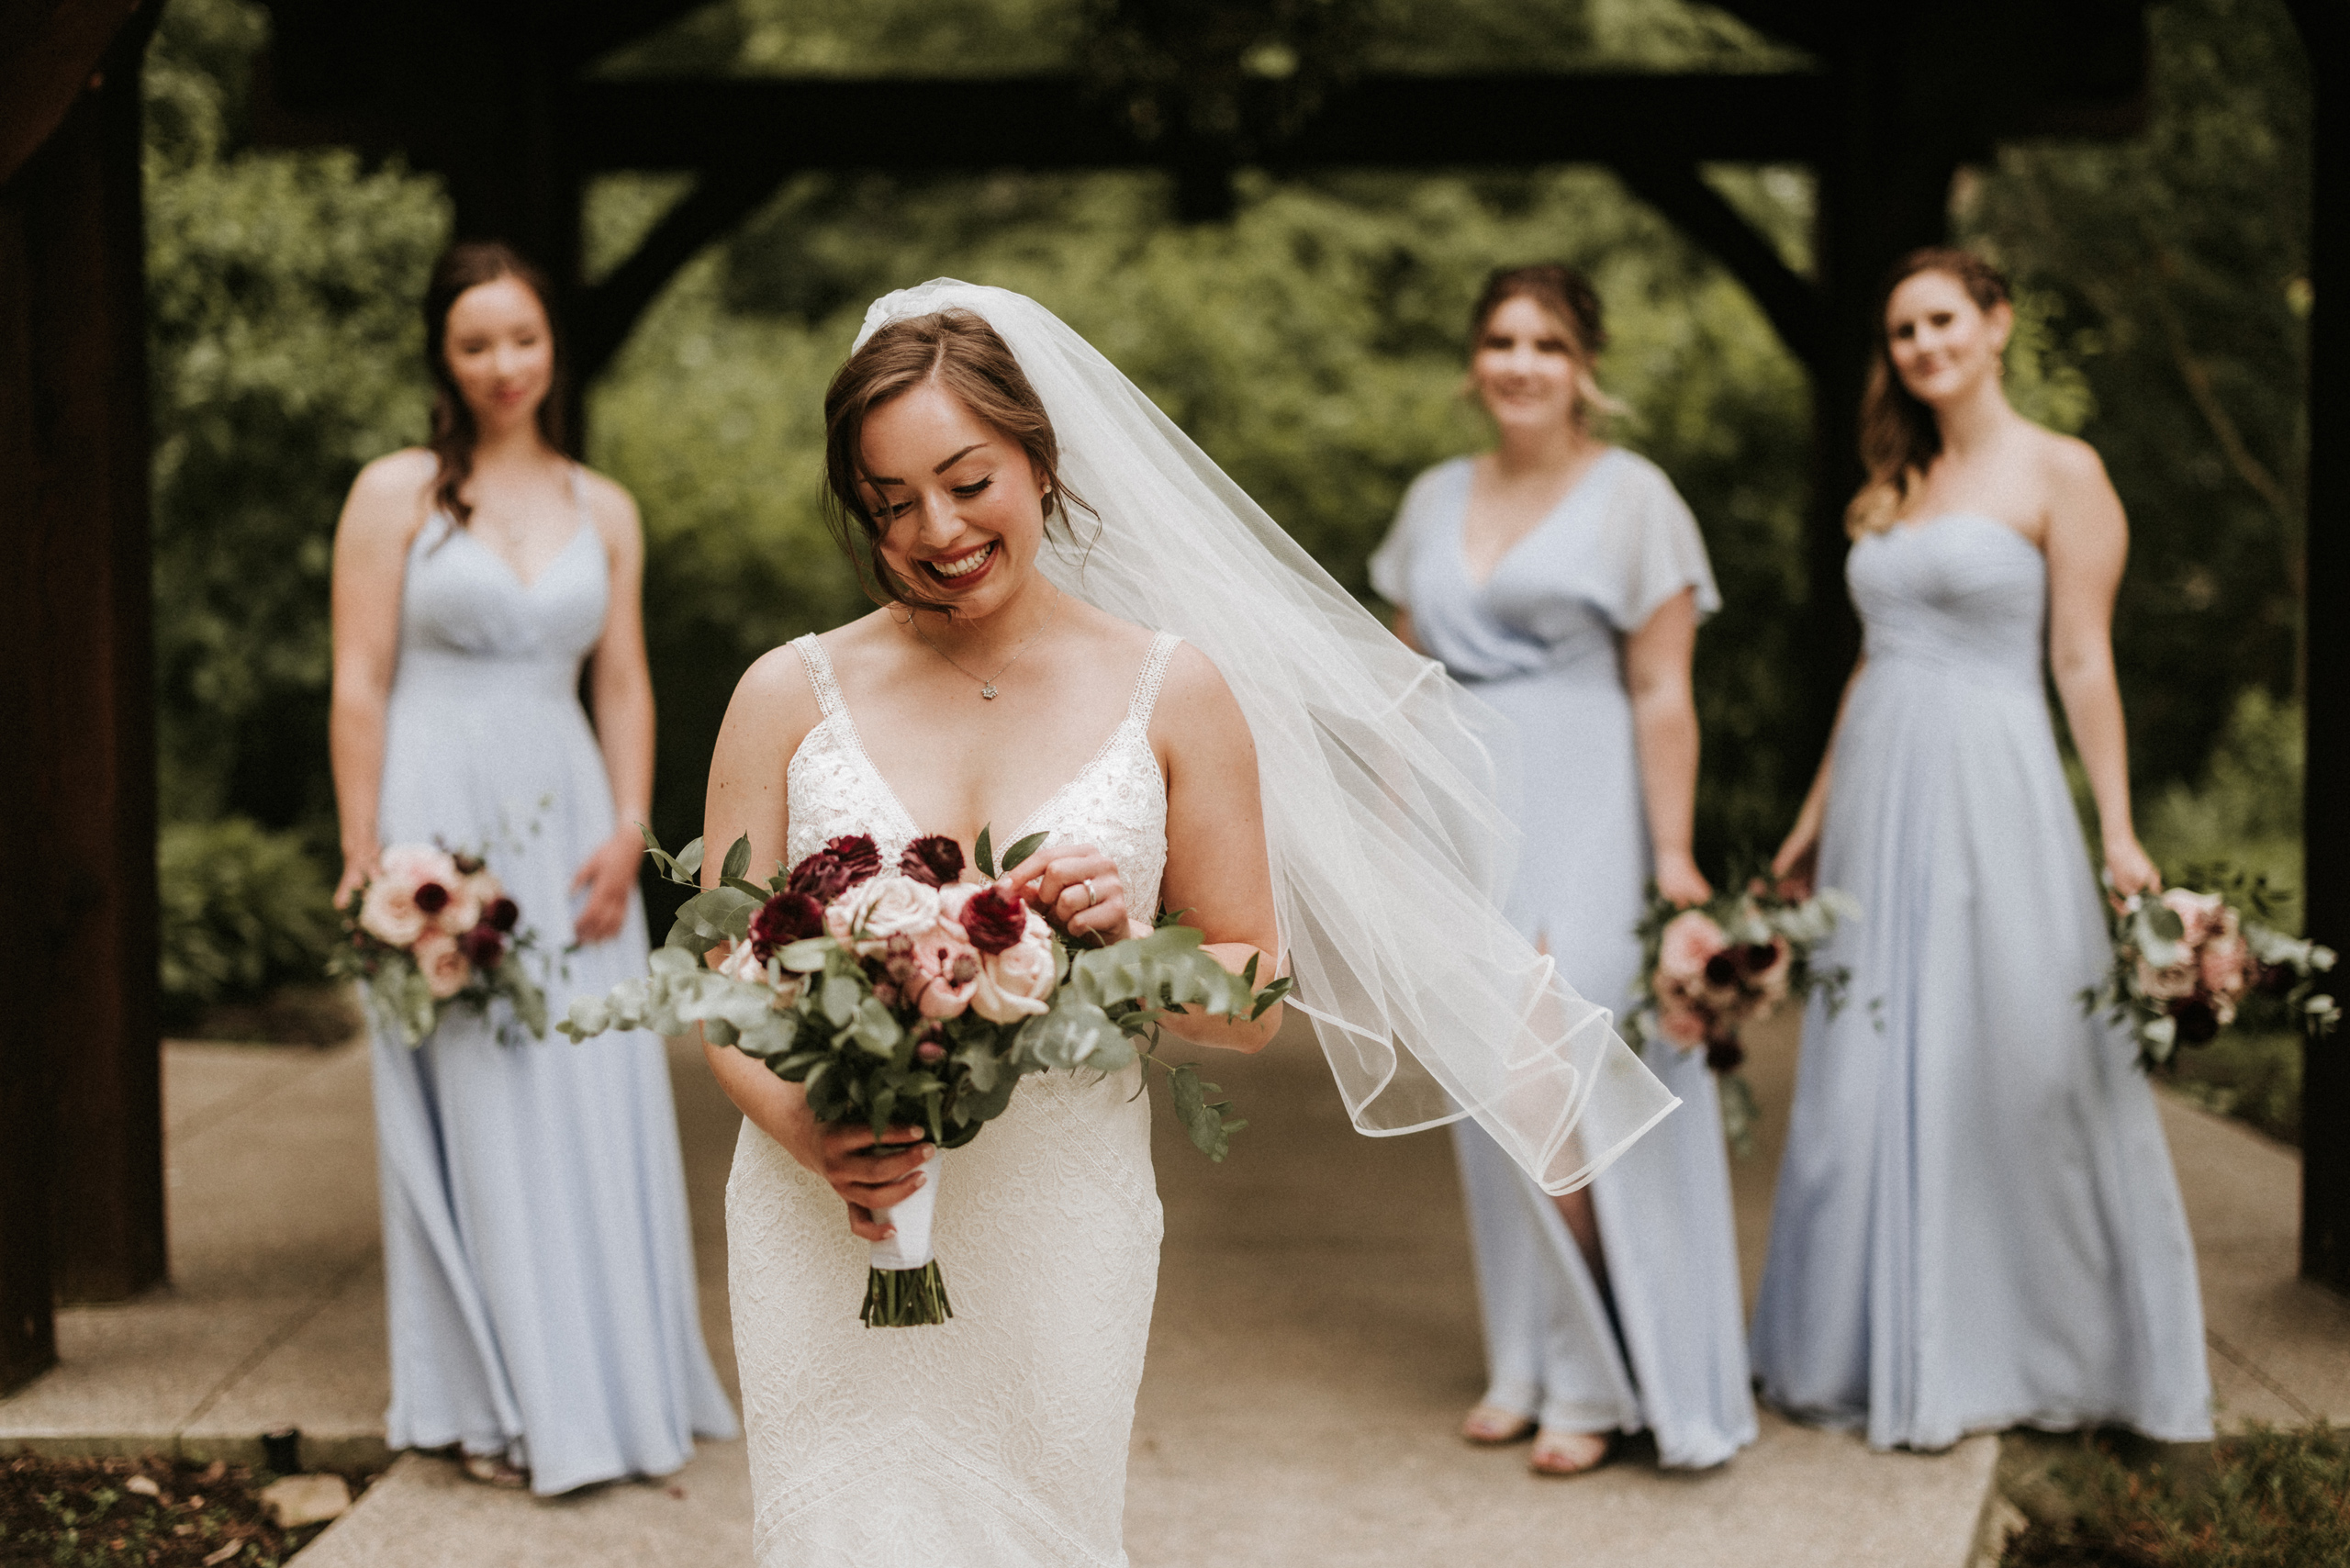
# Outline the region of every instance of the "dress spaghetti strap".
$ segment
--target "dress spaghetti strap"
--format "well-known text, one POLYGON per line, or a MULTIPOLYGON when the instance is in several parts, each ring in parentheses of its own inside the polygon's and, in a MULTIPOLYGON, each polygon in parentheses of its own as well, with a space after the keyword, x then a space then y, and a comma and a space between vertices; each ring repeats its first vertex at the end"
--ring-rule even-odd
POLYGON ((793 640, 789 645, 799 654, 823 715, 828 719, 839 716, 845 707, 828 656, 816 633, 811 633, 793 640))

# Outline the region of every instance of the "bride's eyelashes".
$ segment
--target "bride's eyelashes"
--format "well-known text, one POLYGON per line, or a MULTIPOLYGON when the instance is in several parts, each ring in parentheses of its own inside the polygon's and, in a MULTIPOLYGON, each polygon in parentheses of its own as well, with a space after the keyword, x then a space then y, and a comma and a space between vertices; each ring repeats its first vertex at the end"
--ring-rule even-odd
POLYGON ((954 487, 954 493, 966 498, 973 498, 983 492, 990 487, 994 476, 990 475, 966 486, 954 487))
MULTIPOLYGON (((874 510, 881 521, 891 521, 912 508, 915 504, 912 499, 893 502, 884 498, 876 502, 874 510)), ((990 475, 968 485, 953 487, 953 493, 965 499, 975 498, 991 487, 995 476, 990 475)))

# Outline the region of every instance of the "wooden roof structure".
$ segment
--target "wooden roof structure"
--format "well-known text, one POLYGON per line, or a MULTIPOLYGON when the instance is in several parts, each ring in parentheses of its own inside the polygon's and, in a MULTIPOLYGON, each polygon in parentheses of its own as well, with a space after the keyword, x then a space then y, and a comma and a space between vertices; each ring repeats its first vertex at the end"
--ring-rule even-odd
MULTIPOLYGON (((1186 118, 1162 81, 1148 102, 1079 73, 934 79, 606 78, 596 62, 682 18, 696 0, 265 0, 274 28, 254 100, 263 141, 397 151, 447 178, 461 233, 509 238, 550 266, 584 380, 604 366, 675 272, 801 170, 1167 169, 1184 216, 1208 220, 1229 209, 1232 171, 1606 164, 1741 281, 1812 378, 1817 416, 1809 570, 1818 584, 1841 580, 1841 502, 1858 481, 1852 435, 1877 281, 1894 257, 1943 237, 1952 174, 2012 137, 2128 137, 2144 122, 2148 57, 2142 0, 1718 0, 1720 6, 1811 61, 1803 70, 1728 73, 1333 74, 1306 97, 1279 80, 1232 78, 1222 118, 1186 118), (621 264, 590 284, 580 271, 584 182, 612 169, 689 172, 695 184, 621 264), (1800 274, 1699 174, 1710 162, 1804 163, 1818 179, 1813 272, 1800 274)), ((0 0, 0 727, 17 761, 0 781, 0 1393, 50 1363, 50 1302, 129 1296, 164 1277, 155 981, 154 809, 137 67, 161 0, 0 0)), ((2329 614, 2310 618, 2309 912, 2311 934, 2350 948, 2350 738, 2343 729, 2344 633, 2329 614)), ((2333 295, 2349 260, 2345 92, 2319 73, 2311 429, 2328 431, 2350 410, 2350 312, 2333 295)), ((2312 1049, 2308 1081, 2304 1271, 2350 1291, 2350 1051, 2312 1049)), ((2323 438, 2312 444, 2308 578, 2312 604, 2350 599, 2350 464, 2323 438)), ((1170 50, 1272 6, 1248 0, 1122 0, 1114 14, 1170 50)), ((1812 729, 1824 736, 1856 633, 1832 588, 1815 610, 1825 634, 1807 639, 1812 729)), ((2350 0, 2292 0, 2312 59, 2350 59, 2350 0)))

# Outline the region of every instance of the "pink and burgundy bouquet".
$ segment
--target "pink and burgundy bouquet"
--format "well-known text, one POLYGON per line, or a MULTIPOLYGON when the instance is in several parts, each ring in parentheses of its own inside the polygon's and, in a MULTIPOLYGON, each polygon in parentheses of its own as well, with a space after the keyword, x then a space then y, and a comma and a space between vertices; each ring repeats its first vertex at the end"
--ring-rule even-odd
MULTIPOLYGON (((1258 989, 1254 964, 1237 977, 1201 948, 1201 932, 1174 921, 1103 948, 1071 949, 999 874, 987 830, 979 833, 973 881, 957 842, 941 835, 917 839, 888 868, 870 836, 840 836, 763 885, 746 879, 748 839, 728 850, 718 883, 686 902, 644 978, 575 1002, 560 1031, 576 1040, 616 1027, 683 1035, 699 1024, 709 1040, 742 1050, 803 1089, 819 1122, 923 1126, 937 1152, 968 1143, 1007 1107, 1021 1077, 1042 1070, 1115 1072, 1141 1059, 1167 1070, 1172 1102, 1196 1148, 1220 1160, 1241 1124, 1191 1066, 1168 1067, 1155 1057, 1158 1019, 1189 1008, 1237 1020, 1258 1018, 1291 988, 1286 978, 1258 989)), ((952 1315, 931 1239, 939 1171, 933 1163, 930 1182, 882 1217, 898 1234, 872 1247, 862 1317, 870 1327, 935 1324, 952 1315)), ((699 889, 701 840, 672 857, 646 834, 653 857, 671 880, 699 889)), ((1002 869, 1016 866, 1046 840, 1041 834, 1011 846, 1002 869)))
POLYGON ((2317 991, 2317 976, 2333 969, 2336 955, 2325 946, 2282 933, 2266 922, 2278 900, 2263 879, 2248 879, 2223 867, 2189 870, 2189 883, 2115 902, 2111 913, 2113 963, 2103 983, 2081 993, 2085 1011, 2107 1010, 2115 1023, 2129 1023, 2142 1066, 2150 1070, 2167 1064, 2179 1046, 2200 1047, 2239 1021, 2322 1034, 2338 1023, 2341 1010, 2332 996, 2317 991))
POLYGON ((330 966, 331 973, 359 978, 378 1020, 416 1047, 450 1008, 467 1007, 487 1014, 496 998, 507 999, 515 1019, 535 1037, 546 1032, 545 995, 515 956, 533 944, 532 933, 519 928, 520 911, 481 857, 432 846, 401 845, 384 851, 378 872, 362 886, 341 913, 347 941, 330 966))
POLYGON ((1785 898, 1757 879, 1740 891, 1720 893, 1702 906, 1675 906, 1653 893, 1635 931, 1642 942, 1642 961, 1625 1032, 1636 1047, 1653 1035, 1684 1052, 1704 1048, 1709 1068, 1719 1077, 1726 1136, 1738 1153, 1749 1152, 1757 1109, 1751 1091, 1739 1072, 1745 1055, 1739 1037, 1744 1025, 1767 1016, 1790 996, 1819 991, 1839 1005, 1849 971, 1814 967, 1811 952, 1841 921, 1857 915, 1858 904, 1841 890, 1828 889, 1802 901, 1785 898))

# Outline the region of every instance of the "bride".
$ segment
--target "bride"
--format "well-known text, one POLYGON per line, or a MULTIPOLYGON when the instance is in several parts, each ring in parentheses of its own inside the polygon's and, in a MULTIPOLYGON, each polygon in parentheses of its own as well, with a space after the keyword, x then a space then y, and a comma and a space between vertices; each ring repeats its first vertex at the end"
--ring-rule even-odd
MULTIPOLYGON (((1003 879, 1071 941, 1115 940, 1177 909, 1230 969, 1291 971, 1359 1127, 1386 1135, 1472 1114, 1549 1189, 1577 1187, 1676 1103, 1492 909, 1493 874, 1505 858, 1504 766, 1489 718, 1391 639, 1082 339, 1021 296, 943 280, 880 300, 826 398, 828 482, 835 523, 881 609, 768 654, 743 678, 710 772, 707 842, 750 836, 755 868, 793 863, 839 834, 869 834, 887 865, 917 835, 1048 837, 1003 879)), ((817 1126, 800 1091, 731 1048, 711 1048, 711 1068, 746 1117, 729 1188, 730 1271, 755 1491, 757 1563, 1121 1564, 1126 1450, 1155 1287, 1160 1222, 1137 1067, 1110 1077, 1032 1076, 985 1136, 930 1164, 921 1131, 817 1126), (954 1318, 922 1329, 869 1331, 857 1319, 867 1247, 889 1234, 885 1213, 935 1176, 937 1249, 953 1260, 954 1318)), ((1271 1038, 1278 1012, 1251 1024, 1178 1017, 1168 1027, 1190 1044, 1254 1051, 1271 1038)))

